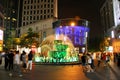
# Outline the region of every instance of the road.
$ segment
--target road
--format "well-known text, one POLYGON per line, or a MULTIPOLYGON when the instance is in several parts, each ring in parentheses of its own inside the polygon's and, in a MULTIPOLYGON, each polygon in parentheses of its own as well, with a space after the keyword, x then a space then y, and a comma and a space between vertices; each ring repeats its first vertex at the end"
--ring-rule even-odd
POLYGON ((0 67, 0 80, 118 80, 120 79, 119 68, 115 67, 116 66, 112 66, 104 67, 102 66, 98 68, 97 67, 95 72, 85 73, 83 72, 82 67, 81 65, 37 65, 33 64, 33 69, 32 71, 28 71, 23 73, 23 77, 19 77, 19 76, 15 74, 11 77, 9 75, 8 76, 9 72, 4 70, 3 67, 0 67))

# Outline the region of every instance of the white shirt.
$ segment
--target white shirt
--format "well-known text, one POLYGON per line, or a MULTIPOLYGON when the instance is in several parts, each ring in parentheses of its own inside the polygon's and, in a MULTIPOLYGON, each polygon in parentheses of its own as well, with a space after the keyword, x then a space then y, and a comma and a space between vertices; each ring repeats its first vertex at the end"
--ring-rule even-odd
POLYGON ((20 64, 20 58, 19 54, 15 54, 14 59, 14 64, 20 64))

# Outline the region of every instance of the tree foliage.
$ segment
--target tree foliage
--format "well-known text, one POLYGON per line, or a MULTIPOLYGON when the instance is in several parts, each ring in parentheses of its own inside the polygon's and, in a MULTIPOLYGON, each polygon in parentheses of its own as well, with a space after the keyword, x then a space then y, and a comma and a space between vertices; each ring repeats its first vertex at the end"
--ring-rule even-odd
POLYGON ((35 32, 32 31, 32 28, 29 28, 27 33, 24 34, 20 36, 20 42, 18 44, 22 47, 31 47, 32 45, 38 47, 39 45, 39 41, 37 39, 39 38, 39 34, 35 32))

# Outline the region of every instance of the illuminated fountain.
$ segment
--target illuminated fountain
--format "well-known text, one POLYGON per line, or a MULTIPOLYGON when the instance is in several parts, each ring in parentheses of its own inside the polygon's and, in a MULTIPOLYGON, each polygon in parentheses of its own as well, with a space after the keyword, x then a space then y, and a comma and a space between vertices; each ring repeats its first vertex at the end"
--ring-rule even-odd
POLYGON ((78 61, 78 57, 76 52, 74 51, 74 47, 71 41, 68 37, 63 35, 59 35, 59 37, 56 36, 58 35, 52 35, 50 36, 49 36, 42 42, 41 47, 41 53, 38 55, 37 56, 35 60, 37 62, 49 62, 53 63, 54 61, 54 63, 67 62, 74 62, 78 61))

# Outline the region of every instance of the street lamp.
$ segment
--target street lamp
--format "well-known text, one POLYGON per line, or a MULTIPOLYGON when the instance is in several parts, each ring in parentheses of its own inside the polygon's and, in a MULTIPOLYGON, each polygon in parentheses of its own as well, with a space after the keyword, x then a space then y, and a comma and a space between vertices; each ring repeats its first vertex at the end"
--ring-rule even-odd
POLYGON ((85 43, 86 51, 86 55, 88 51, 88 50, 87 46, 88 48, 87 42, 88 32, 85 32, 86 44, 85 43))
POLYGON ((75 22, 71 22, 70 26, 71 24, 71 26, 75 26, 75 22))

